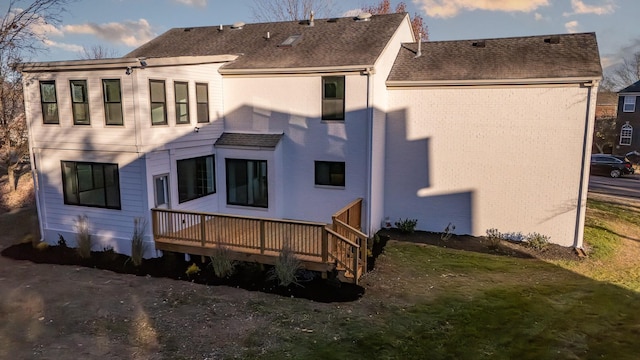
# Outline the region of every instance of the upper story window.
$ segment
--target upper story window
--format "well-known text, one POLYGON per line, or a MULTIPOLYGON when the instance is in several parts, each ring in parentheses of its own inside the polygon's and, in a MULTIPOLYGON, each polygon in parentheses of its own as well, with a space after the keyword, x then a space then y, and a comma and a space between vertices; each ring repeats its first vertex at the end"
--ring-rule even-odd
POLYGON ((318 185, 330 186, 345 187, 345 163, 343 162, 315 161, 315 184, 318 185))
POLYGON ((189 124, 189 105, 188 82, 174 82, 175 96, 175 102, 176 120, 176 124, 189 124))
POLYGON ((620 140, 620 145, 631 145, 632 141, 633 128, 628 122, 621 127, 620 140))
POLYGON ((65 161, 61 161, 62 168, 64 204, 117 209, 121 209, 120 198, 119 179, 118 164, 96 163, 65 161))
POLYGON ((345 76, 326 76, 322 78, 322 120, 344 120, 345 110, 344 102, 345 98, 345 76))
POLYGON ((123 119, 121 93, 120 79, 102 79, 103 87, 104 102, 105 116, 105 121, 106 125, 123 125, 123 119))
POLYGON ((196 83, 196 89, 197 111, 197 123, 205 123, 209 122, 208 85, 209 84, 203 83, 196 83))
POLYGON ((40 81, 40 90, 41 100, 43 119, 43 124, 59 124, 58 108, 56 92, 55 81, 40 81))
POLYGON ((624 112, 635 112, 636 96, 624 96, 623 111, 624 112))
POLYGON ((71 80, 70 83, 72 106, 72 111, 74 123, 76 125, 89 125, 90 123, 89 106, 87 92, 87 80, 71 80))
POLYGON ((161 80, 150 80, 150 90, 151 112, 151 117, 152 125, 166 125, 167 123, 166 100, 165 81, 161 80))

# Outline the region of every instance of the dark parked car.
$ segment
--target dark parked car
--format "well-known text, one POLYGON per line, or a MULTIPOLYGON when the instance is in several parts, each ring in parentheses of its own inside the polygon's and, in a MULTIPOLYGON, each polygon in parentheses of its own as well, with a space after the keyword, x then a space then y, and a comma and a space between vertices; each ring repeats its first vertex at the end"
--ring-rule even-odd
POLYGON ((623 175, 633 174, 634 170, 630 162, 615 157, 615 156, 603 154, 595 154, 591 156, 591 163, 590 168, 591 174, 607 175, 613 178, 617 178, 623 175))

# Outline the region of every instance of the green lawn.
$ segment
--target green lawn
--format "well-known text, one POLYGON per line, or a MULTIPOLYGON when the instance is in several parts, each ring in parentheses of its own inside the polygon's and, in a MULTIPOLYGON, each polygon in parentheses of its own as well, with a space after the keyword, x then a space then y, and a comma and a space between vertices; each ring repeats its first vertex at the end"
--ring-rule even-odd
POLYGON ((390 241, 378 263, 377 270, 366 277, 367 292, 360 302, 311 307, 305 301, 295 301, 287 305, 287 310, 254 304, 253 308, 272 320, 269 336, 257 331, 248 335, 245 346, 249 357, 273 359, 291 358, 300 359, 639 359, 640 351, 640 263, 623 262, 618 256, 633 237, 621 234, 622 230, 631 232, 640 230, 638 209, 590 201, 585 237, 592 246, 592 256, 579 262, 549 263, 534 259, 522 259, 459 251, 390 241))

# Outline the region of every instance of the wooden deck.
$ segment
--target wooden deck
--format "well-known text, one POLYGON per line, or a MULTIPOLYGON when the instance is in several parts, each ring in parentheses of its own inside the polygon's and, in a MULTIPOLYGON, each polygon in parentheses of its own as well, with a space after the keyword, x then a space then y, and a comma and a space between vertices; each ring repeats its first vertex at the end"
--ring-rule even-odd
POLYGON ((229 250, 232 259, 274 265, 282 249, 287 246, 292 250, 304 268, 315 271, 328 272, 337 270, 345 280, 357 283, 366 270, 367 236, 360 231, 362 199, 358 199, 334 214, 332 224, 287 220, 234 216, 225 214, 205 213, 159 209, 152 209, 153 231, 156 249, 207 256, 213 255, 217 247, 224 247, 229 250))

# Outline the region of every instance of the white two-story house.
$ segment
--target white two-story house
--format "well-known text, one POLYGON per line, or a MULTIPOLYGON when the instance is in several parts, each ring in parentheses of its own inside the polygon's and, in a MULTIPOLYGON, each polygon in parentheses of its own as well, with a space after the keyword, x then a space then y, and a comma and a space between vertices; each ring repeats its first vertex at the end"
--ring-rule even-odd
MULTIPOLYGON (((372 236, 389 219, 418 218, 418 229, 440 231, 452 223, 458 233, 482 235, 487 228, 547 234, 554 243, 581 247, 591 139, 597 88, 601 70, 594 33, 486 40, 417 43, 406 13, 317 20, 173 29, 119 59, 22 64, 36 195, 43 240, 54 243, 60 235, 73 240, 73 220, 79 215, 88 215, 96 239, 119 252, 128 253, 134 217, 151 220, 151 209, 323 223, 330 223, 335 212, 357 198, 360 235, 372 236)), ((149 243, 154 243, 154 229, 147 228, 149 243)))

